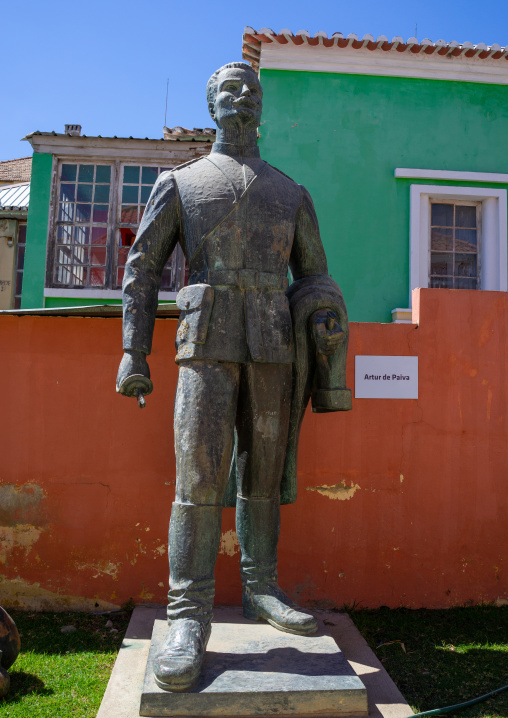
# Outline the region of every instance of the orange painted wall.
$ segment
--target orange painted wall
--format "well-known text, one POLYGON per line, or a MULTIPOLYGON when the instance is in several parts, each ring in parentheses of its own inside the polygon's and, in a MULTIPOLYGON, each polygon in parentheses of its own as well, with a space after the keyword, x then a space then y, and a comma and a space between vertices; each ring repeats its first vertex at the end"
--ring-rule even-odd
MULTIPOLYGON (((419 359, 419 400, 354 400, 352 413, 306 415, 300 447, 299 501, 283 510, 279 556, 281 585, 305 605, 417 606, 440 607, 466 602, 507 599, 508 495, 508 293, 418 289, 414 296, 417 325, 351 324, 348 385, 354 389, 354 356, 358 354, 417 355, 419 359)), ((0 472, 0 596, 4 605, 82 608, 120 604, 126 600, 164 602, 167 579, 166 534, 175 481, 172 416, 177 369, 173 362, 176 320, 157 319, 151 369, 156 388, 143 411, 113 390, 121 350, 121 320, 116 318, 1 316, 0 345, 2 416, 0 472)), ((217 603, 239 603, 238 551, 234 533, 234 511, 224 511, 222 547, 217 566, 217 603)))

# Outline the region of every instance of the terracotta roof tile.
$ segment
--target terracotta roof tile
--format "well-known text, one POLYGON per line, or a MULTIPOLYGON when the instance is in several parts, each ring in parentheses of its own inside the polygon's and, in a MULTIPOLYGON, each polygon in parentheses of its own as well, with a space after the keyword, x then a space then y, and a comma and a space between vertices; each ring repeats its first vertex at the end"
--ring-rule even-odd
POLYGON ((25 182, 30 182, 31 174, 32 156, 22 158, 4 161, 0 161, 0 183, 9 183, 9 184, 25 182))
POLYGON ((360 38, 352 33, 345 36, 341 33, 337 32, 328 37, 327 33, 320 31, 313 36, 303 29, 295 34, 285 28, 278 33, 267 27, 257 31, 250 27, 245 27, 243 37, 243 58, 249 61, 256 71, 259 71, 259 65, 262 43, 286 45, 291 43, 296 46, 302 45, 332 47, 341 49, 347 47, 359 50, 366 49, 371 51, 404 52, 415 54, 423 53, 437 57, 462 56, 469 58, 501 60, 508 60, 508 48, 495 44, 488 46, 482 43, 475 45, 469 42, 460 43, 453 41, 448 43, 442 40, 432 41, 427 38, 419 41, 414 37, 405 40, 401 37, 395 37, 390 40, 385 36, 375 38, 371 35, 367 34, 360 38))

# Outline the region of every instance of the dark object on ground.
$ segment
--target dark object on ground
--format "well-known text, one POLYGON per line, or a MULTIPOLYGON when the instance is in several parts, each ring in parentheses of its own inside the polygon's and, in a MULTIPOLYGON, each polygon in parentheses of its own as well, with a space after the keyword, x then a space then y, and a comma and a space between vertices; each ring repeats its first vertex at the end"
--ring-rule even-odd
POLYGON ((18 631, 14 622, 7 612, 0 606, 0 666, 6 670, 12 666, 18 656, 20 649, 20 637, 18 631))
POLYGON ((8 693, 10 685, 10 677, 6 670, 0 667, 0 698, 2 698, 8 693))

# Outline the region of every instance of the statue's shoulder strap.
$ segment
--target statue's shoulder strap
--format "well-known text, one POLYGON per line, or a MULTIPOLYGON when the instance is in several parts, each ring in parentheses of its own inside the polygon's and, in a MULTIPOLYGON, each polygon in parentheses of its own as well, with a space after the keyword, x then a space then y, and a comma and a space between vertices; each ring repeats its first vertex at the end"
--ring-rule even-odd
POLYGON ((172 172, 176 172, 184 168, 201 161, 203 159, 205 159, 205 157, 198 157, 200 158, 195 158, 179 165, 168 171, 172 172))

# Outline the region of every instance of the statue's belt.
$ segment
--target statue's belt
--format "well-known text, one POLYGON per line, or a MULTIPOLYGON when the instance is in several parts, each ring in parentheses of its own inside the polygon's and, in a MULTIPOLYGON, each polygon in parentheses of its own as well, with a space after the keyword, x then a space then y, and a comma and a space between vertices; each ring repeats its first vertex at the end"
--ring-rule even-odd
POLYGON ((242 289, 257 288, 269 288, 284 291, 289 287, 289 281, 287 277, 277 273, 259 271, 248 269, 240 269, 238 270, 207 270, 195 271, 190 274, 189 281, 189 285, 203 283, 213 286, 235 286, 242 289))

